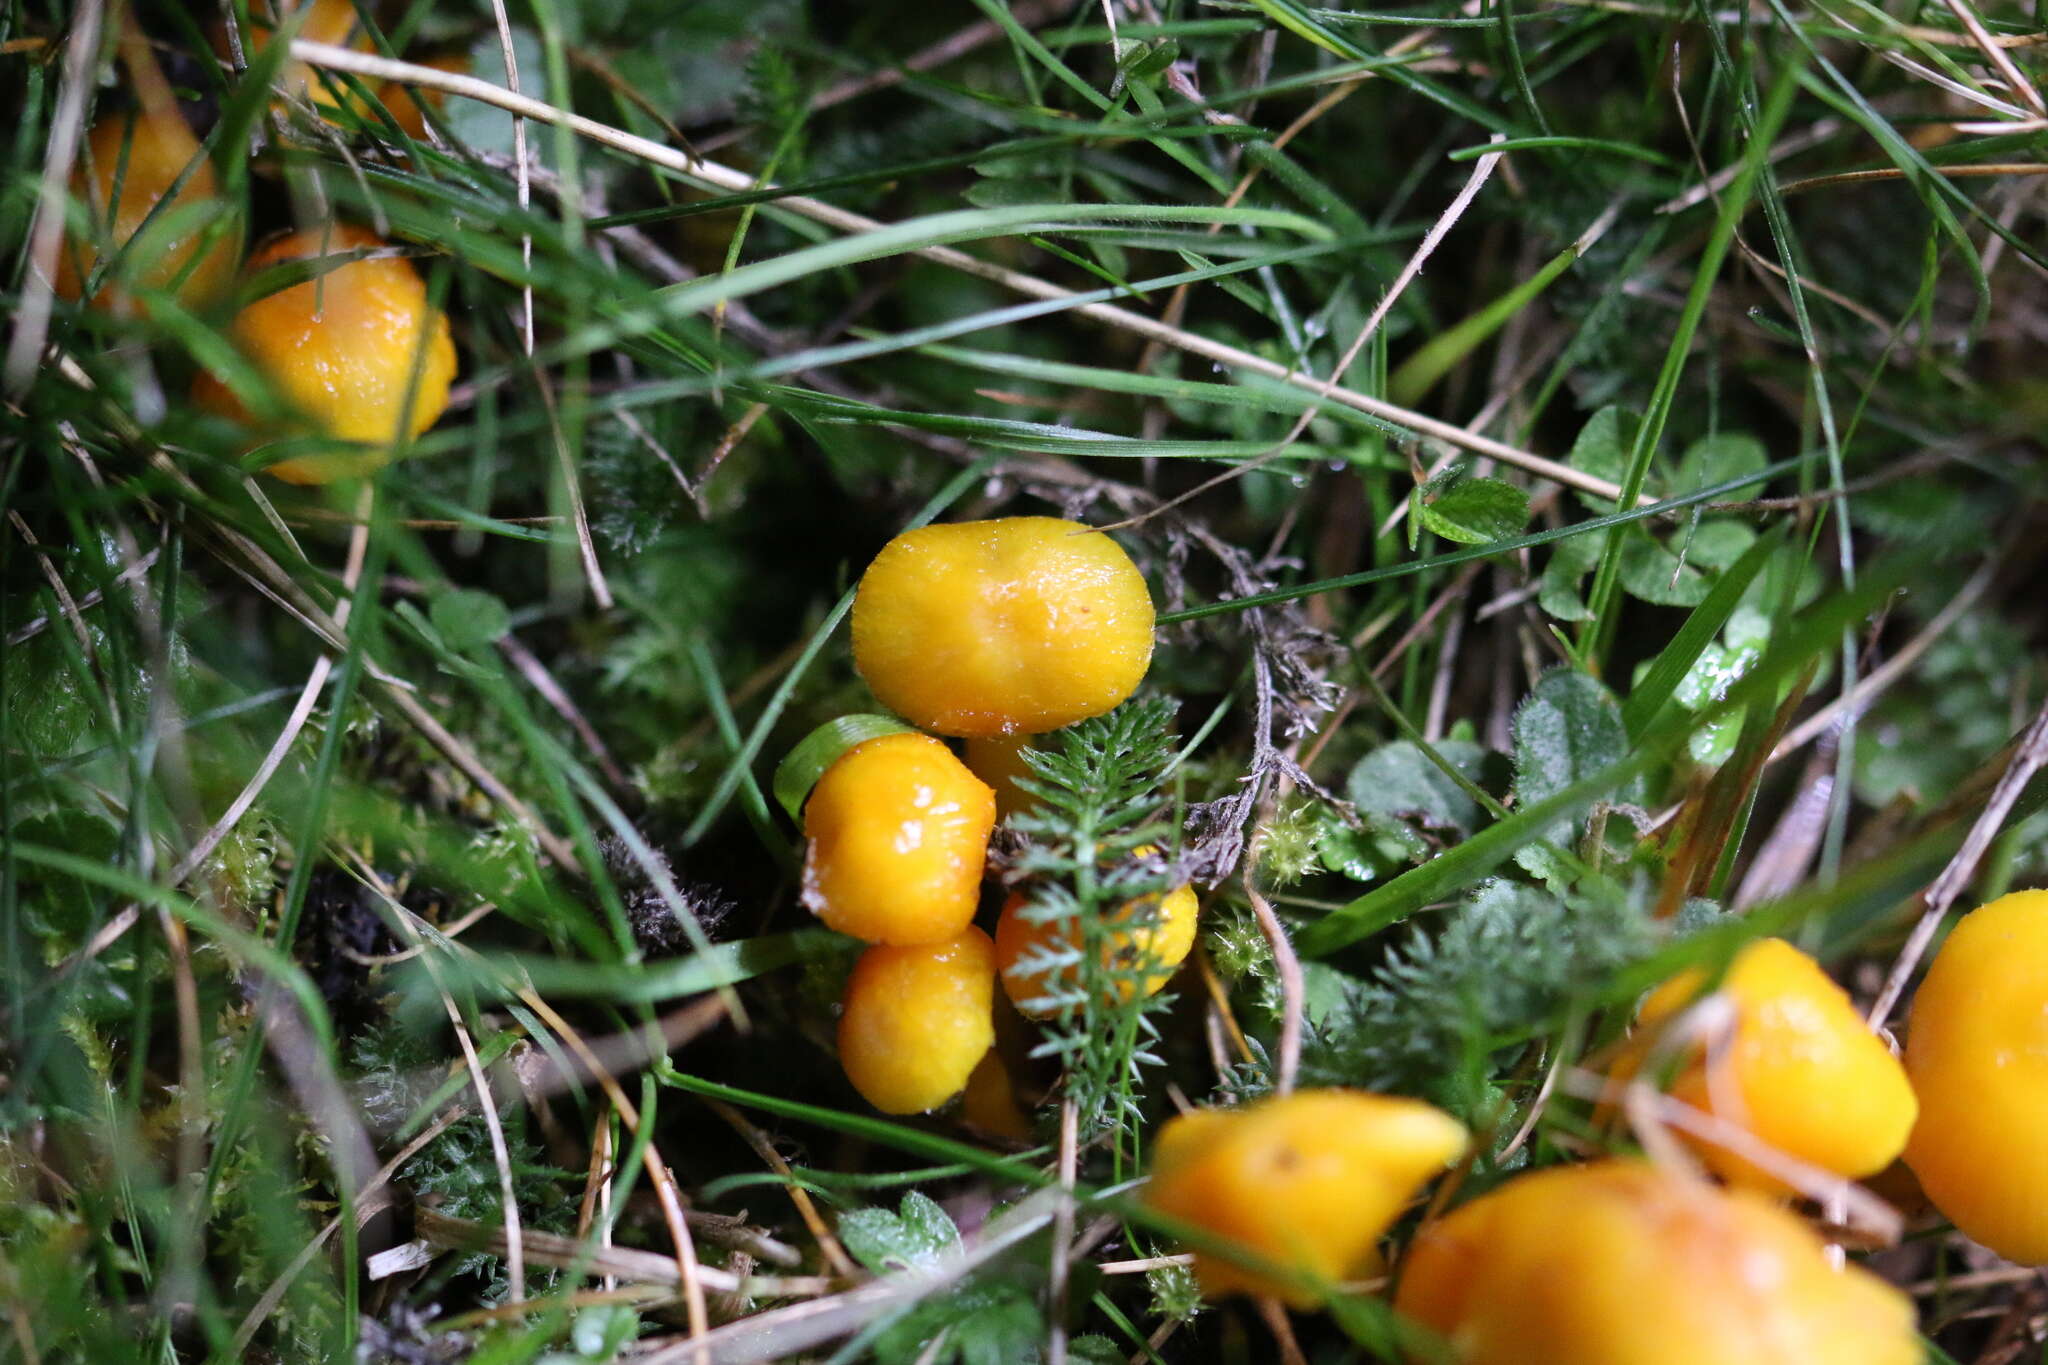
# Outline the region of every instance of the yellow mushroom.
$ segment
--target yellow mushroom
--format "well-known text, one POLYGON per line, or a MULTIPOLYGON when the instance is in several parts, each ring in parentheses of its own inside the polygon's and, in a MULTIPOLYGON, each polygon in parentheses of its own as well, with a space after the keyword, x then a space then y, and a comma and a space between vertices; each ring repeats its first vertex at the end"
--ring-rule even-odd
POLYGON ((802 882, 802 900, 832 928, 875 943, 914 944, 950 939, 969 925, 977 906, 988 843, 995 819, 995 796, 938 739, 903 731, 866 741, 845 752, 820 778, 803 809, 807 843, 802 882))
MULTIPOLYGON (((133 36, 122 41, 122 56, 130 69, 141 109, 103 113, 90 130, 72 180, 72 191, 88 211, 95 231, 69 236, 59 257, 54 287, 60 297, 78 300, 101 261, 101 244, 122 253, 117 272, 126 283, 149 290, 172 289, 181 306, 198 310, 219 296, 231 276, 241 239, 240 230, 218 230, 223 211, 215 170, 186 123, 146 44, 133 36)), ((146 311, 118 281, 108 281, 87 302, 123 317, 146 311)))
MULTIPOLYGON (((1147 997, 1163 989, 1192 949, 1197 933, 1198 900, 1191 886, 1183 885, 1162 894, 1134 898, 1115 910, 1101 936, 1100 950, 1104 966, 1118 971, 1117 995, 1128 1000, 1136 987, 1147 997)), ((1000 978, 1006 994, 1022 1013, 1041 1016, 1056 1012, 1055 996, 1074 987, 1075 965, 1059 966, 1041 961, 1050 954, 1081 951, 1082 927, 1076 918, 1038 919, 1028 914, 1029 897, 1020 893, 1009 896, 998 918, 995 940, 1000 978)), ((1136 850, 1139 857, 1155 851, 1147 848, 1136 850)))
MULTIPOLYGON (((363 450, 292 458, 270 466, 266 471, 290 483, 311 484, 372 472, 390 460, 394 448, 432 426, 445 409, 457 364, 446 316, 429 307, 424 284, 410 262, 394 256, 373 256, 348 262, 247 304, 234 318, 229 333, 233 342, 312 432, 363 445, 363 450)), ((247 264, 250 275, 281 263, 343 253, 387 248, 388 244, 360 226, 335 224, 284 236, 259 249, 247 264)), ((253 426, 257 424, 237 396, 219 378, 206 373, 195 384, 194 398, 202 407, 253 426)))
POLYGON ((1768 1197, 1748 1191, 1728 1191, 1636 1161, 1606 1161, 1522 1175, 1421 1230, 1405 1259, 1395 1302, 1397 1312, 1445 1338, 1457 1365, 1919 1365, 1922 1359, 1910 1300, 1862 1268, 1831 1265, 1820 1238, 1768 1197))
POLYGON ((1110 710, 1131 695, 1145 675, 1153 647, 1154 611, 1143 577, 1113 539, 1075 523, 1042 516, 921 527, 898 536, 877 555, 860 582, 851 618, 855 665, 879 700, 918 727, 941 734, 978 738, 1053 730, 1110 710))
POLYGON ((994 949, 986 933, 970 927, 958 936, 938 943, 870 947, 857 962, 846 986, 838 1032, 838 1051, 844 1073, 865 1099, 883 1113, 908 1114, 932 1110, 961 1092, 993 1044, 994 949))
POLYGON ((1906 1160, 1937 1207, 1969 1236, 2006 1259, 2026 1265, 2048 1264, 2048 890, 2011 893, 1964 916, 1941 947, 1915 997, 1908 1022, 1906 1064, 1920 1099, 1920 1117, 1906 1151, 1906 1160))
MULTIPOLYGON (((1865 1023, 1848 996, 1813 959, 1779 938, 1749 943, 1734 959, 1718 991, 1732 1007, 1727 1037, 1698 1042, 1670 1088, 1673 1096, 1753 1136, 1763 1145, 1838 1175, 1858 1179, 1883 1169, 1899 1156, 1913 1127, 1917 1104, 1903 1065, 1865 1023)), ((1623 1077, 1640 1065, 1658 1030, 1697 999, 1708 978, 1696 969, 1679 974, 1650 993, 1640 1009, 1642 1040, 1617 1070, 1623 1077)), ((1784 1193, 1788 1186, 1729 1147, 1694 1134, 1683 1134, 1718 1174, 1761 1190, 1784 1193)))
POLYGON ((1213 1296, 1236 1293, 1273 1294, 1300 1308, 1313 1307, 1328 1286, 1368 1273, 1376 1263, 1376 1244, 1418 1188, 1466 1149, 1467 1133, 1452 1117, 1418 1101, 1347 1090, 1310 1090, 1254 1102, 1241 1108, 1198 1111, 1172 1119, 1160 1130, 1145 1198, 1150 1207, 1240 1247, 1265 1264, 1247 1267, 1202 1246, 1195 1249, 1194 1269, 1205 1293, 1213 1296))

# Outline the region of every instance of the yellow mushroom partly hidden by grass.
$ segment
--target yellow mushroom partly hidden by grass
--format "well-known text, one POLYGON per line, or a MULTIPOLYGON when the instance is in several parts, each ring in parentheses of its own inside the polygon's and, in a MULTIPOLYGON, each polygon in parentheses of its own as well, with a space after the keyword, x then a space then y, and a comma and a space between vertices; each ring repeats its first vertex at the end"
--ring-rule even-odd
POLYGON ((864 951, 850 976, 844 993, 837 1043, 842 1068, 857 1091, 877 1109, 894 1115, 930 1111, 960 1093, 993 1045, 994 948, 986 933, 971 927, 949 940, 905 946, 876 946, 864 951))
POLYGON ((995 810, 995 796, 938 739, 904 731, 868 740, 843 753, 821 776, 803 809, 807 843, 802 882, 802 899, 829 927, 873 943, 918 944, 950 939, 966 928, 975 914, 995 810))
POLYGON ((1145 675, 1153 647, 1154 611, 1143 577, 1122 549, 1108 536, 1068 521, 1039 516, 927 526, 897 536, 877 555, 860 582, 851 620, 855 663, 879 700, 917 727, 941 734, 974 738, 1049 731, 1110 710, 1131 695, 1145 675))
POLYGON ((1910 1299, 1861 1267, 1832 1265, 1817 1234, 1761 1193, 1723 1189, 1637 1161, 1604 1161, 1525 1174, 1422 1229, 1405 1258, 1395 1304, 1398 1313, 1444 1338, 1456 1365, 1918 1365, 1922 1358, 1910 1299))
MULTIPOLYGON (((293 34, 298 39, 333 46, 349 46, 367 52, 373 47, 353 0, 256 0, 248 6, 250 23, 239 30, 244 60, 252 61, 264 52, 280 27, 296 24, 293 34)), ((287 57, 280 65, 274 78, 274 87, 287 96, 325 101, 336 98, 309 64, 287 57)), ((224 62, 233 56, 225 25, 217 23, 213 30, 213 48, 224 62)), ((337 91, 345 88, 337 79, 337 91)))
POLYGON ((2008 894, 1963 917, 1940 949, 1913 1001, 1907 1029, 1906 1065, 1920 1099, 1920 1114, 1905 1159, 1936 1206, 1967 1235, 2003 1257, 2024 1265, 2048 1265, 2048 890, 2008 894))
POLYGON ((224 230, 217 174, 186 122, 145 41, 130 35, 120 44, 140 108, 103 112, 87 134, 72 180, 72 192, 88 216, 90 228, 69 234, 58 259, 54 287, 60 298, 79 300, 103 261, 119 253, 114 274, 85 301, 122 317, 146 311, 129 289, 171 290, 183 308, 199 309, 219 297, 231 276, 242 239, 239 227, 224 230))
POLYGON ((1171 1119, 1160 1131, 1145 1199, 1152 1208, 1246 1251, 1263 1265, 1242 1265, 1206 1245, 1195 1247, 1194 1268, 1204 1292, 1212 1296, 1234 1293, 1271 1294, 1303 1309, 1317 1304, 1323 1288, 1369 1273, 1377 1264, 1377 1242, 1421 1185, 1464 1152, 1468 1136, 1458 1121, 1419 1101, 1346 1090, 1308 1090, 1231 1109, 1201 1110, 1171 1119))
MULTIPOLYGON (((1899 1156, 1914 1125, 1917 1104, 1903 1064, 1868 1027, 1848 996, 1813 959, 1779 938, 1751 942, 1737 955, 1719 986, 1719 994, 1731 1007, 1726 1035, 1695 1042, 1669 1090, 1676 1098, 1756 1138, 1761 1144, 1836 1175, 1859 1179, 1884 1169, 1899 1156)), ((1704 972, 1689 969, 1656 988, 1641 1006, 1639 1042, 1617 1071, 1624 1076, 1641 1064, 1661 1028, 1695 1001, 1708 981, 1704 972)), ((1789 1186, 1733 1149, 1696 1134, 1683 1134, 1710 1166, 1727 1179, 1769 1192, 1786 1193, 1789 1186)))
MULTIPOLYGON (((359 444, 360 449, 295 457, 269 466, 267 472, 292 483, 314 484, 371 472, 389 461, 395 448, 430 427, 445 410, 457 363, 446 315, 429 307, 424 283, 410 262, 390 254, 348 261, 246 304, 233 318, 228 336, 296 419, 277 434, 311 434, 359 444)), ((335 224, 282 236, 259 249, 247 263, 249 276, 283 263, 389 248, 389 244, 359 226, 335 224)), ((202 407, 263 430, 238 396, 220 378, 207 373, 195 385, 194 398, 202 407)))

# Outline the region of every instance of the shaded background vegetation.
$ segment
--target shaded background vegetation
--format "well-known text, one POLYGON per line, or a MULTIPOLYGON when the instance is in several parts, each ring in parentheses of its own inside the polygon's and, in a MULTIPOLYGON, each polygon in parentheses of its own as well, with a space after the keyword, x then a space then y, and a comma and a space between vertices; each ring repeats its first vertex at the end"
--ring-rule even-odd
MULTIPOLYGON (((1270 1356, 1272 1327, 1241 1306, 1209 1310, 1113 1193, 1163 1114, 1271 1086, 1299 1030, 1303 1077, 1431 1097, 1483 1135, 1467 1184, 1634 1140, 1555 1079, 1599 1063, 1644 985, 1761 932, 1793 935, 1869 1001, 1939 871, 1961 853, 1970 903, 2048 875, 2034 791, 1972 830, 2042 694, 2048 224, 2040 10, 2021 4, 1481 2, 1370 12, 1275 0, 805 4, 795 0, 359 0, 370 51, 457 68, 530 96, 701 160, 681 166, 454 97, 415 142, 386 117, 382 78, 329 72, 293 101, 213 54, 221 7, 10 2, 0 13, 9 364, 0 423, 0 927, 0 1357, 51 1359, 657 1360, 707 1322, 735 1360, 808 1349, 896 1360, 1270 1356), (1078 1233, 1031 1192, 1057 1180, 1055 1063, 1018 1066, 1027 1127, 874 1120, 838 1075, 828 1041, 848 951, 795 903, 799 834, 767 791, 776 760, 819 722, 875 707, 853 672, 836 608, 873 551, 916 519, 1046 511, 1114 523, 1171 613, 1145 693, 1177 704, 1121 718, 1107 757, 1071 756, 1074 787, 1149 744, 1136 803, 1204 893, 1202 950, 1156 1008, 1053 1029, 1098 1097, 1080 1123, 1078 1233), (230 365, 217 318, 163 306, 126 321, 48 300, 30 261, 32 227, 65 121, 120 115, 113 37, 131 19, 150 39, 219 173, 233 236, 351 218, 405 246, 452 318, 462 369, 450 413, 372 485, 292 489, 187 396, 201 367, 230 365), (603 1246, 673 1255, 668 1199, 687 1201, 705 1265, 798 1277, 775 1296, 691 1295, 603 1246), (771 1343, 777 1305, 818 1301, 839 1329, 812 1348, 771 1343), (525 1243, 522 1282, 462 1236, 511 1222, 525 1243), (850 1290, 861 1274, 911 1264, 936 1278, 886 1301, 850 1290), (1276 967, 1262 901, 1308 958, 1299 994, 1276 967), (611 1091, 569 1060, 573 1039, 610 1040, 611 1091), (372 1279, 365 1256, 418 1244, 402 1270, 372 1279)), ((2048 1305, 1889 1185, 1913 1232, 1873 1261, 1922 1296, 1925 1330, 1953 1359, 2024 1360, 2048 1305)), ((1287 1330, 1317 1360, 1383 1349, 1380 1310, 1363 1294, 1287 1330)), ((1007 845, 1020 868, 1073 834, 1075 806, 1007 845)))

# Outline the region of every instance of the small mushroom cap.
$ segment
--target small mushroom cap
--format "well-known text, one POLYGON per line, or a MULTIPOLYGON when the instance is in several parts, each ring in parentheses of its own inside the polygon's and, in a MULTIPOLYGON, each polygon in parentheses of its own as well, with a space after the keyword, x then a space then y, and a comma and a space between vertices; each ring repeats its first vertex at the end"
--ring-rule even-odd
POLYGON ((1018 517, 921 527, 896 537, 880 552, 861 579, 852 615, 854 662, 879 700, 918 727, 942 734, 979 738, 1053 730, 1110 710, 1130 696, 1144 677, 1153 649, 1154 611, 1142 574, 1109 536, 1073 522, 1043 517, 1018 517))
MULTIPOLYGON (((1143 972, 1142 977, 1119 979, 1116 993, 1127 1000, 1138 986, 1147 997, 1164 988, 1193 947, 1197 931, 1199 902, 1191 886, 1183 885, 1160 895, 1134 898, 1111 915, 1099 946, 1105 961, 1127 972, 1143 972)), ((1073 966, 1033 965, 1033 959, 1064 952, 1079 953, 1081 930, 1075 919, 1041 920, 1027 916, 1028 897, 1014 893, 1002 907, 995 934, 1000 981, 1011 1002, 1024 1014, 1042 1016, 1057 1012, 1044 1002, 1072 984, 1073 966)))
MULTIPOLYGON (((1749 944, 1736 956, 1719 988, 1733 1007, 1733 1034, 1707 1056, 1697 1054, 1670 1086, 1674 1097, 1752 1134, 1764 1145, 1843 1177, 1860 1178, 1882 1170, 1900 1156, 1919 1108, 1903 1064, 1866 1024, 1850 998, 1811 957, 1775 937, 1749 944)), ((1618 1071, 1632 1071, 1661 1026, 1693 1003, 1707 983, 1706 973, 1689 969, 1661 985, 1646 998, 1640 1012, 1640 1044, 1618 1071)), ((1727 1147, 1687 1135, 1704 1160, 1724 1178, 1768 1192, 1788 1193, 1783 1183, 1727 1147)))
MULTIPOLYGON (((91 128, 72 182, 72 193, 81 200, 113 249, 128 246, 119 267, 145 288, 176 287, 176 298, 188 309, 197 309, 219 296, 230 277, 241 236, 239 229, 205 237, 220 215, 217 175, 193 134, 174 109, 104 114, 91 128), (130 242, 182 175, 186 178, 138 241, 130 242)), ((60 254, 54 284, 59 297, 76 300, 100 261, 98 236, 69 235, 60 254)), ((125 317, 142 309, 118 284, 108 281, 92 297, 91 304, 125 317)))
POLYGON ((977 907, 989 839, 995 820, 995 794, 966 768, 940 740, 905 731, 872 739, 848 749, 820 778, 803 809, 807 842, 802 878, 802 900, 832 928, 873 943, 916 944, 952 939, 969 925, 977 907))
POLYGON ((2025 1265, 2048 1265, 2048 890, 2013 892, 1970 913, 1949 934, 1917 992, 1908 1021, 1906 1064, 1922 1106, 1905 1156, 1930 1200, 1966 1234, 2004 1258, 2025 1265))
MULTIPOLYGON (((249 302, 234 318, 229 333, 242 354, 262 372, 280 400, 319 433, 370 447, 364 451, 307 456, 273 464, 267 471, 288 482, 310 484, 373 471, 389 460, 393 446, 429 428, 445 410, 457 362, 446 316, 429 308, 424 283, 410 261, 392 255, 345 262, 313 278, 249 302)), ((278 237, 258 250, 248 261, 248 274, 288 261, 389 247, 371 232, 353 225, 335 224, 278 237)), ((195 384, 194 398, 205 408, 257 426, 237 396, 215 376, 206 373, 195 384)))
POLYGON ((1821 1240, 1802 1222, 1759 1193, 1725 1190, 1636 1161, 1605 1161, 1524 1174, 1422 1229, 1405 1257, 1395 1309, 1445 1338, 1458 1365, 1918 1365, 1922 1358, 1910 1299, 1860 1267, 1830 1265, 1821 1240))
MULTIPOLYGON (((1158 1211, 1241 1245, 1248 1253, 1308 1281, 1333 1284, 1368 1273, 1376 1266, 1376 1243, 1423 1183, 1462 1153, 1468 1140, 1462 1124, 1423 1102, 1350 1090, 1322 1089, 1260 1100, 1237 1109, 1197 1111, 1168 1121, 1158 1137, 1145 1198, 1158 1211)), ((1311 1285, 1197 1249, 1194 1269, 1206 1294, 1273 1294, 1300 1308, 1314 1307, 1321 1295, 1311 1285)))
POLYGON ((840 1062, 850 1082, 873 1107, 890 1115, 928 1112, 960 1093, 993 1044, 994 947, 985 932, 971 928, 948 941, 908 946, 879 945, 864 952, 847 981, 838 1033, 840 1062))

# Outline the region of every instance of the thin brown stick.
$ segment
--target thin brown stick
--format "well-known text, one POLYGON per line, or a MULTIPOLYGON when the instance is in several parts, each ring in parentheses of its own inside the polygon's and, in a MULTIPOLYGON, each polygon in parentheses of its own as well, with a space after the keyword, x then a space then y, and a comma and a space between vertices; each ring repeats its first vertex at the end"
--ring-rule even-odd
POLYGON ((79 603, 72 595, 65 580, 45 551, 33 531, 17 509, 9 508, 7 512, 8 519, 36 559, 44 578, 57 599, 61 613, 70 627, 83 655, 97 668, 98 652, 89 627, 84 623, 79 603))
MULTIPOLYGON (((907 75, 931 70, 981 48, 1002 35, 1004 30, 993 21, 979 20, 919 50, 894 67, 851 78, 826 88, 809 102, 809 111, 816 112, 901 83, 907 75)), ((1015 22, 1025 28, 1038 27, 1072 5, 1073 0, 1022 0, 1012 11, 1015 22)), ((745 137, 747 129, 737 127, 701 141, 702 151, 713 151, 745 137)))
MULTIPOLYGON (((1792 1156, 1762 1141, 1747 1129, 1662 1092, 1643 1079, 1634 1079, 1623 1085, 1623 1104, 1646 1151, 1679 1169, 1697 1173, 1698 1168, 1683 1148, 1664 1146, 1672 1141, 1665 1129, 1675 1130, 1730 1152, 1817 1202, 1837 1201, 1856 1229, 1878 1245, 1895 1244, 1904 1224, 1899 1212, 1875 1195, 1840 1176, 1792 1156)), ((1582 1099, 1613 1103, 1613 1079, 1573 1067, 1564 1073, 1559 1084, 1568 1093, 1582 1099)))
MULTIPOLYGON (((123 569, 109 584, 109 588, 119 587, 145 574, 157 561, 162 551, 160 544, 123 569)), ((35 618, 5 636, 5 644, 9 647, 17 646, 36 636, 48 627, 52 618, 46 614, 35 618)), ((74 612, 82 613, 103 601, 108 589, 95 588, 75 600, 72 606, 74 612)))
MULTIPOLYGON (((1393 307, 1479 193, 1502 158, 1501 152, 1481 155, 1466 182, 1424 236, 1324 380, 1312 385, 1316 401, 1306 408, 1283 437, 1271 447, 1250 460, 1238 463, 1151 509, 1099 529, 1106 531, 1131 527, 1169 511, 1225 483, 1268 466, 1291 448, 1322 411, 1322 404, 1328 400, 1393 307)), ((1615 218, 1615 209, 1601 218, 1602 229, 1615 218)), ((1504 140, 1503 134, 1495 134, 1493 141, 1504 140)))
POLYGON ((768 404, 758 402, 753 404, 732 424, 714 447, 694 484, 694 493, 702 511, 706 506, 703 490, 726 459, 751 430, 761 417, 769 411, 768 404))
POLYGON ((742 1138, 770 1170, 785 1180, 785 1191, 827 1262, 838 1276, 856 1278, 860 1271, 820 1213, 808 1192, 795 1182, 793 1172, 762 1131, 736 1109, 722 1101, 708 1099, 703 1102, 742 1138))
MULTIPOLYGON (((1824 186, 1904 179, 1905 173, 1896 167, 1837 173, 1790 182, 1781 187, 1781 194, 1788 195, 1824 186)), ((2031 176, 2048 174, 2048 163, 1981 163, 1933 168, 1940 174, 1953 178, 2012 176, 2031 176)))
MULTIPOLYGON (((525 1235, 526 1248, 533 1264, 563 1269, 581 1268, 586 1274, 613 1277, 630 1283, 671 1287, 679 1284, 677 1265, 671 1257, 624 1247, 590 1248, 576 1238, 529 1229, 525 1235)), ((414 1212, 418 1234, 434 1246, 452 1250, 480 1250, 503 1256, 509 1251, 505 1229, 449 1215, 424 1204, 414 1212)), ((716 1267, 700 1266, 695 1272, 702 1283, 721 1293, 746 1292, 764 1297, 803 1298, 830 1292, 838 1282, 826 1277, 797 1277, 739 1276, 716 1267)))
POLYGON ((657 1347, 638 1360, 638 1365, 680 1365, 706 1352, 721 1365, 758 1365, 799 1357, 822 1343, 849 1335, 885 1315, 927 1300, 1041 1232, 1051 1222, 1051 1202, 1058 1192, 1045 1190, 1026 1198, 985 1229, 980 1242, 931 1264, 881 1276, 848 1291, 754 1315, 722 1326, 705 1337, 657 1347))
MULTIPOLYGON (((463 1016, 448 988, 434 954, 421 956, 461 1048, 498 1170, 508 1271, 508 1296, 514 1304, 525 1298, 525 1266, 523 1234, 511 1164, 496 1101, 463 1016)), ((425 943, 409 912, 373 867, 359 857, 353 860, 359 875, 391 912, 392 925, 416 947, 425 943)))
MULTIPOLYGON (((702 1270, 684 1212, 680 1191, 668 1166, 650 1137, 646 1146, 645 1167, 656 1192, 674 1247, 673 1260, 678 1281, 682 1286, 692 1339, 701 1338, 708 1329, 708 1311, 704 1294, 702 1270)), ((628 1128, 638 1136, 641 1121, 638 1109, 625 1094, 615 1077, 580 1034, 532 989, 520 987, 518 997, 554 1030, 590 1071, 628 1128)))
POLYGON ((1290 1093, 1294 1086, 1299 1063, 1305 1006, 1305 981, 1300 963, 1284 925, 1256 885, 1255 872, 1258 860, 1255 853, 1244 860, 1242 884, 1259 926, 1273 954, 1283 1005, 1274 1078, 1274 1092, 1283 1095, 1290 1093))
POLYGON ((1861 679, 1855 687, 1793 728, 1771 751, 1768 761, 1777 762, 1867 709, 1886 690, 1909 672, 1922 656, 1978 602, 1994 581, 1998 561, 1997 557, 1980 569, 1925 627, 1879 667, 1861 679))
MULTIPOLYGON (((506 88, 515 95, 521 92, 521 79, 510 21, 504 0, 491 0, 494 21, 506 78, 506 88)), ((531 206, 531 172, 525 119, 515 111, 513 121, 517 203, 523 213, 531 206)), ((534 296, 531 284, 527 282, 522 289, 521 341, 525 354, 531 358, 535 348, 535 323, 534 296)), ((530 276, 532 257, 532 239, 530 234, 521 234, 522 269, 530 276)))
POLYGON ((1261 1295, 1254 1300, 1258 1314, 1273 1335, 1280 1354, 1282 1365, 1308 1365, 1287 1314, 1284 1304, 1278 1299, 1269 1295, 1261 1295))
MULTIPOLYGON (((614 1111, 607 1105, 600 1109, 594 1125, 585 1191, 579 1206, 576 1234, 579 1243, 587 1243, 591 1238, 594 1219, 603 1220, 598 1226, 599 1249, 609 1248, 612 1243, 612 1221, 610 1214, 614 1167, 612 1159, 612 1130, 614 1111)), ((616 1277, 607 1272, 602 1279, 603 1288, 616 1288, 616 1277)))
POLYGON ((538 694, 568 723, 591 754, 608 781, 616 788, 623 790, 630 785, 627 777, 617 764, 601 738, 567 692, 533 653, 513 634, 509 632, 498 640, 499 648, 538 694))
MULTIPOLYGON (((333 668, 334 656, 324 652, 316 661, 286 722, 254 773, 218 820, 193 844, 172 874, 171 886, 177 887, 193 874, 243 818, 280 767, 308 720, 333 668)), ((342 577, 343 597, 337 602, 333 617, 338 628, 346 625, 366 556, 374 484, 365 484, 359 499, 342 577)))
MULTIPOLYGON (((562 429, 551 382, 545 371, 536 365, 534 372, 535 387, 547 420, 548 436, 557 456, 557 466, 569 507, 569 517, 584 577, 599 609, 609 611, 614 604, 614 598, 598 557, 590 525, 579 471, 562 429)), ((573 599, 573 592, 558 594, 573 599)))
POLYGON ((1073 1191, 1077 1176, 1078 1158, 1077 1114, 1071 1096, 1062 1097, 1059 1116, 1057 1175, 1061 1197, 1055 1209, 1048 1269, 1048 1337, 1046 1347, 1046 1365, 1065 1365, 1067 1353, 1066 1319, 1071 1278, 1070 1267, 1075 1229, 1073 1191))

